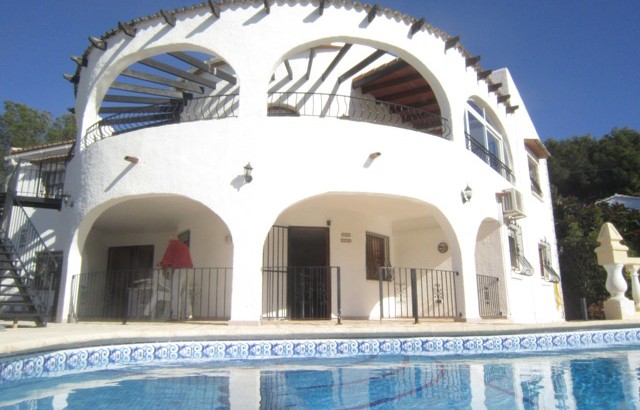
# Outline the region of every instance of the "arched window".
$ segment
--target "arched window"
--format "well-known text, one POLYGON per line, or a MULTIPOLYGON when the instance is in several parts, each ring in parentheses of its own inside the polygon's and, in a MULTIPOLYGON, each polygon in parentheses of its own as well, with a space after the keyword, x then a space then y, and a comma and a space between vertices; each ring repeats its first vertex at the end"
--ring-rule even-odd
POLYGON ((514 183, 514 178, 509 165, 510 161, 507 153, 506 146, 503 135, 498 131, 495 123, 485 108, 481 107, 470 99, 467 103, 465 115, 465 129, 467 144, 467 148, 490 165, 494 169, 510 181, 514 183))

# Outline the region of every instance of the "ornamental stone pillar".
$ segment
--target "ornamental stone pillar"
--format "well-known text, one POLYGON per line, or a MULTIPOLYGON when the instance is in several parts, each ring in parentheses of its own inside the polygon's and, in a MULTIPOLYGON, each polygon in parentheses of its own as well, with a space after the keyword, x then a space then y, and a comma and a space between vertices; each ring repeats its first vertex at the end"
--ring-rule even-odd
POLYGON ((602 226, 597 239, 600 244, 595 250, 597 256, 598 264, 604 267, 607 273, 606 289, 610 293, 611 297, 604 302, 605 319, 628 319, 634 317, 635 313, 635 304, 624 296, 627 289, 627 284, 623 276, 623 266, 630 261, 627 255, 628 247, 620 243, 623 239, 612 223, 607 222, 602 226))
POLYGON ((638 271, 640 268, 640 264, 628 264, 625 266, 630 275, 631 281, 632 290, 632 294, 635 305, 636 311, 640 311, 640 285, 638 277, 638 271))

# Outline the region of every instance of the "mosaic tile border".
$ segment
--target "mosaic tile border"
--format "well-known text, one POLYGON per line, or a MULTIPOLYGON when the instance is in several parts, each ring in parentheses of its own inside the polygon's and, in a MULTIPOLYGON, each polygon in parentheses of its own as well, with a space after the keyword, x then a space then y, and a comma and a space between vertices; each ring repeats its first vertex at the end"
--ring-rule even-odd
POLYGON ((479 355, 483 354, 551 352, 621 346, 640 346, 640 329, 629 328, 624 329, 574 332, 479 336, 336 339, 249 341, 184 341, 114 345, 68 349, 40 354, 19 356, 0 359, 0 383, 40 377, 51 377, 70 373, 92 371, 131 365, 144 365, 173 362, 206 361, 319 358, 335 358, 362 355, 420 355, 424 356, 479 355))

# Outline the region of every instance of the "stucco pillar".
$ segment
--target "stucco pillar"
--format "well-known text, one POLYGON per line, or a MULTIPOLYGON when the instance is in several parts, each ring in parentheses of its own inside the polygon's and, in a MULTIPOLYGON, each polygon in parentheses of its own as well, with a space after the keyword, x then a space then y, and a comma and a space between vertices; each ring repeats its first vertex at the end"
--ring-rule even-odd
POLYGON ((258 240, 250 235, 240 235, 236 234, 233 239, 234 243, 233 277, 232 281, 231 304, 231 314, 230 321, 239 324, 256 324, 260 322, 262 311, 262 251, 264 239, 258 240))
POLYGON ((638 271, 640 268, 640 264, 627 264, 625 267, 630 274, 632 290, 632 295, 635 305, 636 311, 640 311, 640 284, 638 278, 638 271))
POLYGON ((627 319, 633 317, 635 313, 635 308, 634 303, 626 298, 624 294, 627 289, 627 284, 622 273, 624 264, 627 260, 627 254, 628 248, 620 242, 623 239, 612 223, 604 223, 601 229, 597 239, 600 244, 595 250, 599 264, 604 267, 607 273, 606 288, 611 297, 604 302, 605 315, 606 319, 627 319))
POLYGON ((460 273, 459 279, 462 284, 462 289, 458 288, 458 311, 462 313, 462 318, 458 318, 465 321, 480 321, 480 315, 478 301, 478 292, 475 259, 475 242, 466 241, 461 241, 461 267, 457 268, 460 273))

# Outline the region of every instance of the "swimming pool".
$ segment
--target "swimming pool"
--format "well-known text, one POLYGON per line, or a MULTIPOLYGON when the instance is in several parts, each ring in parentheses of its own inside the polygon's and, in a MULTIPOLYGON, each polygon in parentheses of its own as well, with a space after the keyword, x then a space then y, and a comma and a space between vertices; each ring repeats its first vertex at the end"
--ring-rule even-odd
POLYGON ((440 337, 343 340, 303 340, 153 343, 83 348, 3 359, 0 406, 19 408, 292 408, 484 408, 639 408, 640 329, 621 329, 610 331, 471 337, 440 337))

